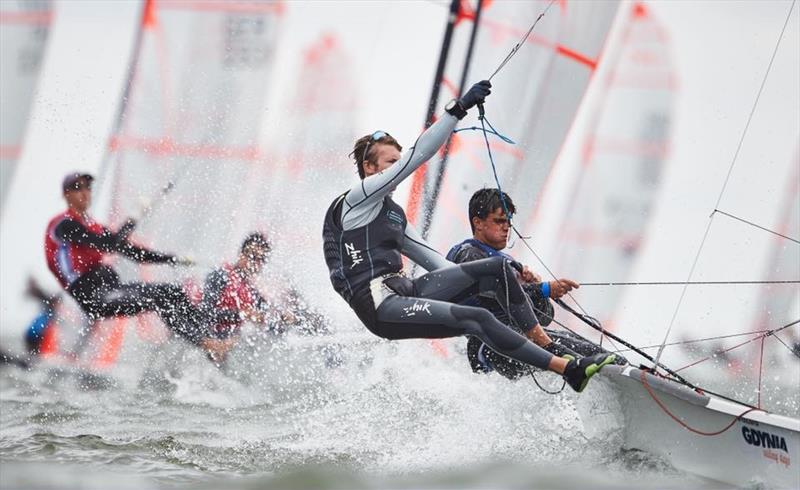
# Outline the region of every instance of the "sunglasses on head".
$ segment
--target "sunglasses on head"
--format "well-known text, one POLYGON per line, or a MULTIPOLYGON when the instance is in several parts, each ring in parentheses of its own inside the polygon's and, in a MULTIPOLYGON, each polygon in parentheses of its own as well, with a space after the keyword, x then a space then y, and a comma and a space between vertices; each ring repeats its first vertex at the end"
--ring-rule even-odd
POLYGON ((372 143, 378 141, 382 138, 386 136, 391 136, 387 132, 380 130, 373 132, 366 146, 363 154, 362 161, 366 161, 367 159, 368 151, 372 143))
POLYGON ((81 181, 77 182, 68 187, 68 190, 78 190, 87 189, 91 190, 92 187, 91 182, 81 181))

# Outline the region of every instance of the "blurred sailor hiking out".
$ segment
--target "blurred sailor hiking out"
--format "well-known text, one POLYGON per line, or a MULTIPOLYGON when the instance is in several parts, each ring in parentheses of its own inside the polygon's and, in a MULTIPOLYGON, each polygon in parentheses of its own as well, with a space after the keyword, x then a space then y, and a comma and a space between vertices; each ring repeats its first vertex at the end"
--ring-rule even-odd
POLYGON ((212 354, 224 348, 217 340, 208 336, 200 312, 190 301, 180 285, 165 283, 122 283, 116 271, 103 260, 110 254, 120 254, 138 263, 160 263, 174 266, 192 264, 189 260, 134 245, 129 238, 136 224, 130 219, 115 233, 93 219, 88 212, 91 202, 93 177, 87 173, 73 172, 65 176, 62 183, 63 196, 67 204, 67 209, 50 220, 45 235, 45 253, 48 267, 63 288, 75 299, 92 324, 97 320, 117 316, 133 316, 146 312, 157 312, 170 330, 212 354))

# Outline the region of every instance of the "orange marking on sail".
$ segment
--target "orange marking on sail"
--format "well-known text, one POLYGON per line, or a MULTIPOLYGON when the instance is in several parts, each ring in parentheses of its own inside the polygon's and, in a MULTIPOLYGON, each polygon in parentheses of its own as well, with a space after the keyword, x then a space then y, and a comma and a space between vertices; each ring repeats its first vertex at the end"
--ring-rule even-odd
POLYGON ((4 12, 0 12, 0 24, 17 24, 40 25, 49 25, 52 21, 54 16, 52 11, 11 12, 8 11, 4 12))
POLYGON ((459 95, 458 90, 454 83, 444 76, 442 79, 442 86, 444 86, 450 93, 452 97, 456 97, 459 95))
POLYGON ((633 7, 633 16, 639 18, 647 17, 649 14, 647 7, 641 2, 636 2, 633 7))
POLYGON ((416 225, 416 223, 422 196, 424 189, 424 184, 427 171, 427 164, 425 164, 414 172, 412 180, 412 184, 409 196, 406 214, 409 222, 416 225))
POLYGON ((141 138, 130 136, 114 136, 109 143, 109 149, 113 152, 129 150, 137 150, 154 157, 177 156, 183 156, 216 159, 234 159, 255 162, 262 161, 264 157, 260 149, 256 146, 222 146, 188 143, 179 143, 170 138, 141 138))
POLYGON ((127 318, 123 317, 113 319, 113 325, 105 338, 103 338, 97 354, 93 362, 93 367, 98 368, 105 368, 115 363, 119 355, 124 337, 124 328, 127 318))
POLYGON ((284 14, 286 7, 284 2, 236 1, 208 0, 198 0, 194 1, 182 0, 161 0, 160 4, 160 8, 164 9, 189 11, 249 14, 269 13, 284 14))
POLYGON ((146 0, 144 11, 142 19, 142 24, 145 29, 155 27, 157 23, 155 0, 146 0))
POLYGON ((0 159, 9 159, 13 160, 19 158, 21 153, 21 149, 20 145, 0 145, 0 159))
POLYGON ((566 57, 574 60, 581 64, 586 66, 593 70, 597 67, 597 61, 589 58, 589 57, 560 44, 555 46, 555 48, 557 53, 566 57))

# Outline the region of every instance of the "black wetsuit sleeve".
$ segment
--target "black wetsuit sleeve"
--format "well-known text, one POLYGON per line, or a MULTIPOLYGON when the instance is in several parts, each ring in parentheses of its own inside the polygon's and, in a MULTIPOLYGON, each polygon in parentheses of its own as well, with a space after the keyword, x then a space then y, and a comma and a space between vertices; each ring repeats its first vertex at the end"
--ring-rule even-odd
POLYGON ((217 307, 219 301, 228 281, 228 273, 223 269, 216 269, 207 276, 204 284, 203 293, 203 298, 200 304, 200 309, 204 316, 210 324, 237 323, 240 318, 239 312, 235 309, 221 308, 217 307))
POLYGON ((139 262, 162 263, 174 260, 173 255, 158 252, 134 245, 106 228, 99 234, 88 229, 81 223, 72 219, 66 218, 57 225, 54 231, 56 236, 63 241, 79 245, 87 245, 103 252, 115 252, 124 255, 132 260, 139 262))
POLYGON ((104 228, 102 233, 98 234, 91 231, 79 222, 65 217, 56 227, 54 231, 56 237, 65 242, 80 245, 86 245, 97 249, 104 252, 112 252, 116 251, 117 245, 117 240, 115 235, 109 230, 104 228))
POLYGON ((118 244, 115 251, 134 261, 142 263, 167 263, 172 262, 175 258, 174 256, 135 245, 127 241, 125 241, 118 244))

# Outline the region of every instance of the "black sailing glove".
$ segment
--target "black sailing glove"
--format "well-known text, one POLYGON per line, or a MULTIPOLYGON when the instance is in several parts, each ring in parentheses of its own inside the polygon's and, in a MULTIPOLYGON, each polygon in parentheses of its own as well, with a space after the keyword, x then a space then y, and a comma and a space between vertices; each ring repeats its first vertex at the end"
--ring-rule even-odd
POLYGON ((482 104, 487 96, 491 93, 491 82, 486 79, 475 84, 461 97, 460 102, 464 109, 467 110, 478 104, 482 104))

